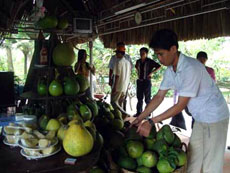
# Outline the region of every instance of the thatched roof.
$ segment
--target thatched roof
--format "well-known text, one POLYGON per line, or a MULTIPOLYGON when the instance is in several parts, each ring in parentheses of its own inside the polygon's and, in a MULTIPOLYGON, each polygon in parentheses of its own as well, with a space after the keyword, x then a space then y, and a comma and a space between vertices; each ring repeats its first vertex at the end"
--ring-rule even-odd
MULTIPOLYGON (((74 17, 83 17, 92 18, 94 22, 94 32, 91 34, 73 34, 72 25, 66 30, 61 32, 57 31, 57 33, 65 39, 67 39, 76 43, 84 42, 92 38, 100 37, 106 47, 114 48, 119 41, 123 41, 127 44, 139 44, 148 43, 154 31, 160 28, 172 28, 178 35, 180 40, 189 40, 201 38, 211 38, 221 36, 230 36, 230 22, 228 22, 230 14, 230 0, 44 0, 43 6, 47 9, 48 13, 60 17, 66 17, 71 24, 74 17), (138 25, 135 21, 135 13, 142 17, 142 21, 138 25)), ((36 33, 39 31, 34 27, 31 28, 31 22, 33 25, 33 21, 29 21, 29 17, 33 12, 32 10, 34 6, 33 0, 0 0, 0 13, 2 14, 0 20, 0 28, 1 36, 4 37, 9 33, 13 33, 25 31, 30 31, 36 33), (24 28, 19 30, 19 24, 23 23, 30 27, 24 28)))

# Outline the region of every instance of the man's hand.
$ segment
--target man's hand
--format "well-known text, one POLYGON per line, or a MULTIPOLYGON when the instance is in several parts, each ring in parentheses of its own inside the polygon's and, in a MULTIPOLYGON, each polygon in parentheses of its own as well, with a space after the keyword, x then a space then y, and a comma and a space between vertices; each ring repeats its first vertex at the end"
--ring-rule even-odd
POLYGON ((152 77, 152 73, 151 73, 146 77, 149 79, 153 78, 152 77))
POLYGON ((130 128, 133 126, 137 126, 137 127, 141 124, 143 119, 139 117, 136 117, 134 121, 133 120, 129 127, 130 128))
POLYGON ((150 123, 149 122, 145 120, 145 121, 140 124, 139 125, 137 130, 137 134, 138 132, 141 136, 148 137, 150 133, 152 127, 150 123))

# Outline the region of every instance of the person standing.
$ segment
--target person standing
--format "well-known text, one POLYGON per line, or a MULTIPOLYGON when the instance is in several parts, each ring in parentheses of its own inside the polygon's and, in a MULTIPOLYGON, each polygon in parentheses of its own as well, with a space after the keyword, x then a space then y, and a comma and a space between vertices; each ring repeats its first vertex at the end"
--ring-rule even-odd
POLYGON ((135 116, 137 116, 142 112, 143 102, 143 98, 145 98, 145 101, 146 105, 150 102, 151 96, 151 89, 152 85, 151 84, 151 80, 153 73, 160 69, 160 65, 153 60, 147 57, 148 55, 148 49, 144 47, 143 46, 140 50, 140 59, 137 60, 136 63, 135 67, 137 71, 138 76, 137 83, 137 98, 138 100, 137 105, 136 107, 137 111, 135 116))
MULTIPOLYGON (((86 50, 84 49, 80 49, 78 52, 78 60, 75 65, 74 68, 74 70, 75 74, 79 74, 83 75, 89 82, 90 72, 94 75, 95 75, 95 68, 92 64, 92 67, 87 61, 86 63, 87 55, 86 50)), ((90 89, 89 87, 86 91, 86 95, 90 97, 91 97, 90 89)))
MULTIPOLYGON (((117 61, 118 60, 117 55, 118 54, 116 54, 112 56, 109 62, 109 66, 108 64, 109 70, 109 85, 112 87, 114 80, 113 71, 117 61)), ((125 43, 123 42, 118 42, 117 45, 117 50, 120 49, 120 48, 125 50, 125 43)), ((125 53, 124 56, 125 59, 129 62, 130 62, 131 68, 131 70, 133 65, 131 59, 129 55, 125 53)))
POLYGON ((127 90, 130 79, 131 71, 131 65, 129 61, 124 57, 125 53, 125 51, 124 47, 119 47, 116 51, 116 58, 117 58, 113 71, 114 81, 112 87, 111 100, 111 104, 115 107, 116 107, 123 113, 127 114, 123 108, 124 98, 125 100, 125 94, 127 90))
POLYGON ((130 125, 138 125, 137 132, 144 136, 148 136, 153 124, 174 116, 183 110, 187 105, 195 121, 192 133, 190 138, 188 152, 188 166, 187 173, 193 173, 207 172, 210 173, 222 173, 223 171, 224 156, 225 150, 229 119, 229 110, 226 102, 222 94, 214 81, 210 78, 208 73, 204 66, 198 61, 185 55, 178 51, 178 42, 177 35, 172 31, 167 29, 163 29, 158 31, 154 34, 150 43, 150 47, 153 48, 160 62, 167 67, 159 91, 153 98, 146 108, 130 125), (176 89, 179 96, 177 104, 176 104, 161 114, 152 118, 147 121, 141 121, 146 117, 161 104, 166 94, 171 89, 176 89))
POLYGON ((197 60, 198 60, 203 64, 204 64, 207 71, 212 79, 216 82, 216 78, 214 69, 205 65, 208 59, 207 53, 202 51, 200 51, 199 53, 198 51, 197 58, 196 56, 197 60))

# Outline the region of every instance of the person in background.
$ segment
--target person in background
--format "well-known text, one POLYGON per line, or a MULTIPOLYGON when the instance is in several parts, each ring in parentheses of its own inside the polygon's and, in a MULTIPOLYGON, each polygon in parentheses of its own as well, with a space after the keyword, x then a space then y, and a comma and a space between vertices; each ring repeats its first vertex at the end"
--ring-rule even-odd
MULTIPOLYGON (((112 87, 114 80, 113 71, 116 64, 118 57, 117 59, 117 54, 116 54, 112 56, 109 62, 109 66, 108 64, 109 70, 109 85, 112 87)), ((121 48, 125 50, 125 43, 123 42, 118 42, 117 45, 117 49, 121 48)), ((133 65, 130 57, 128 54, 124 54, 124 58, 130 62, 131 68, 131 70, 133 65)))
POLYGON ((113 70, 114 81, 112 87, 111 99, 111 103, 113 106, 118 108, 121 112, 127 114, 123 108, 124 98, 125 100, 125 94, 127 90, 130 79, 131 71, 131 65, 129 61, 124 57, 125 53, 125 48, 123 47, 118 47, 116 51, 116 57, 117 59, 114 67, 113 70))
MULTIPOLYGON (((84 49, 80 49, 78 52, 78 60, 74 67, 74 70, 75 74, 80 74, 87 78, 88 82, 90 78, 90 71, 94 76, 95 74, 95 68, 92 64, 92 67, 87 61, 86 63, 87 55, 86 50, 84 49)), ((86 94, 87 96, 91 96, 90 89, 90 88, 86 90, 86 94)))
POLYGON ((150 102, 151 96, 151 89, 152 85, 151 84, 151 80, 153 73, 160 69, 160 65, 153 60, 147 57, 148 55, 148 49, 144 47, 143 46, 140 50, 140 59, 137 60, 136 63, 135 67, 137 71, 138 76, 137 83, 137 98, 138 100, 136 108, 137 110, 136 115, 133 116, 137 117, 142 111, 143 103, 143 98, 145 98, 145 101, 146 105, 150 102))
POLYGON ((226 102, 222 94, 216 84, 209 76, 204 66, 195 59, 187 56, 178 51, 178 42, 177 35, 172 31, 168 29, 163 29, 158 31, 154 34, 150 43, 150 47, 153 48, 160 62, 167 67, 158 92, 153 98, 146 108, 131 124, 138 126, 137 132, 141 135, 148 136, 153 125, 164 120, 174 116, 183 110, 187 106, 195 120, 193 130, 190 138, 188 152, 188 164, 187 173, 198 173, 202 172, 211 173, 222 173, 223 171, 224 156, 225 150, 229 119, 229 110, 226 102), (164 112, 148 120, 144 120, 147 116, 157 108, 162 102, 169 89, 176 89, 179 96, 177 104, 176 104, 164 112))
MULTIPOLYGON (((198 60, 203 64, 205 65, 208 59, 207 53, 202 51, 200 51, 199 53, 198 51, 197 58, 196 56, 197 60, 198 60)), ((216 78, 214 69, 210 67, 206 66, 205 67, 206 69, 209 74, 214 81, 216 82, 216 78)))

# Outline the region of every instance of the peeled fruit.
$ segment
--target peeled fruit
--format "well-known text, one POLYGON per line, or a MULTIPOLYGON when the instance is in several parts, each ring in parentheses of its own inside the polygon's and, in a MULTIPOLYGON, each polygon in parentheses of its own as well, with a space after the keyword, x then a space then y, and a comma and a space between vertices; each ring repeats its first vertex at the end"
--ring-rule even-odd
POLYGON ((56 131, 52 131, 54 130, 50 131, 49 131, 46 136, 46 139, 50 139, 50 140, 54 139, 56 135, 56 131))
POLYGON ((54 49, 53 54, 53 61, 55 65, 60 66, 69 66, 74 62, 75 58, 75 54, 73 48, 70 44, 66 43, 62 43, 58 44, 54 49))
POLYGON ((44 148, 50 145, 51 143, 51 141, 47 139, 39 139, 38 143, 39 147, 44 148))
POLYGON ((137 158, 141 156, 144 150, 144 147, 142 143, 138 141, 133 141, 131 140, 127 142, 126 147, 128 153, 131 158, 137 158))
POLYGON ((51 154, 56 151, 56 146, 52 146, 47 148, 46 148, 42 150, 42 152, 44 155, 48 155, 51 154))
POLYGON ((46 130, 53 131, 57 131, 60 127, 60 122, 56 119, 50 119, 46 127, 46 130))
POLYGON ((59 96, 63 94, 63 89, 61 83, 56 80, 54 80, 50 83, 49 88, 49 92, 51 96, 59 96))
POLYGON ((70 126, 66 132, 63 142, 63 147, 66 152, 70 155, 74 157, 76 157, 83 156, 87 154, 92 150, 94 142, 92 135, 89 132, 83 125, 79 124, 74 124, 70 126))
POLYGON ((34 139, 23 139, 22 137, 21 142, 23 146, 32 148, 36 146, 38 143, 38 139, 32 138, 34 139))

